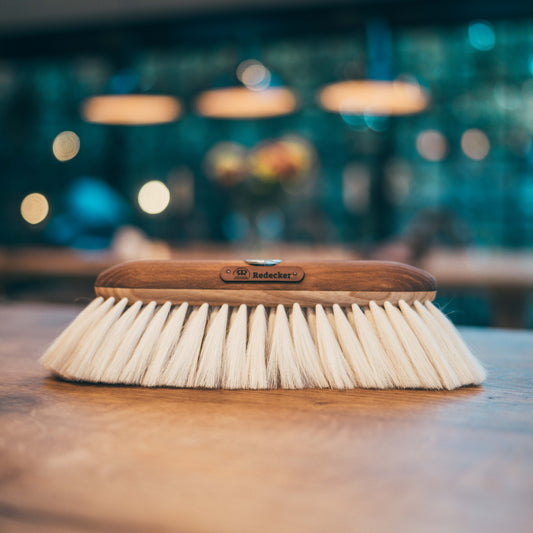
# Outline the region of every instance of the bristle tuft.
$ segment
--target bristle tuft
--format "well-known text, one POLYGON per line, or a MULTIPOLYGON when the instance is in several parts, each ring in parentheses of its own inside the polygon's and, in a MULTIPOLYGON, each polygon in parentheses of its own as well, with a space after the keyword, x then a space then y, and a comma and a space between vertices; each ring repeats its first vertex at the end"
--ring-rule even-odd
POLYGON ((222 376, 222 357, 225 344, 228 314, 228 305, 224 305, 219 308, 215 308, 212 312, 208 325, 205 339, 203 343, 198 365, 198 369, 190 386, 204 388, 216 388, 220 387, 222 376))
POLYGON ((373 371, 373 375, 376 381, 376 388, 390 388, 394 387, 395 383, 394 377, 391 373, 386 354, 376 334, 373 326, 366 315, 357 304, 353 304, 351 316, 354 322, 354 328, 363 349, 366 355, 366 358, 373 371))
POLYGON ((317 349, 314 342, 308 323, 299 304, 295 303, 293 306, 290 316, 290 323, 292 339, 296 353, 296 359, 306 383, 307 387, 326 388, 330 386, 324 372, 317 349))
POLYGON ((485 370, 466 345, 453 324, 440 310, 435 307, 431 301, 426 301, 425 305, 436 321, 442 329, 443 334, 449 343, 453 345, 456 351, 456 359, 461 360, 468 369, 471 377, 471 381, 465 380, 465 384, 479 384, 486 380, 487 375, 485 370))
POLYGON ((263 305, 259 305, 251 312, 246 357, 246 372, 247 388, 254 389, 264 389, 268 388, 266 361, 267 327, 267 317, 265 309, 263 305))
POLYGON ((152 359, 155 346, 171 308, 171 302, 166 302, 152 317, 120 376, 119 382, 127 384, 140 384, 145 373, 152 359))
POLYGON ((120 378, 124 368, 127 364, 140 338, 152 317, 156 307, 156 302, 150 302, 147 306, 142 309, 135 319, 133 323, 127 331, 116 352, 103 374, 100 381, 107 383, 121 383, 120 378))
POLYGON ((245 304, 233 310, 230 320, 229 330, 227 335, 223 358, 223 367, 222 388, 235 389, 245 388, 246 375, 247 371, 246 364, 247 311, 245 304))
POLYGON ((167 366, 163 372, 160 380, 158 384, 176 387, 186 387, 191 375, 196 371, 197 365, 208 313, 208 305, 204 304, 199 307, 194 307, 189 318, 186 323, 182 334, 174 351, 169 358, 167 366))
MULTIPOLYGON (((367 388, 379 388, 379 382, 372 367, 369 363, 368 359, 354 330, 344 310, 339 305, 334 305, 333 309, 339 343, 350 367, 354 382, 358 387, 367 388)), ((349 313, 354 313, 350 309, 349 313)))
POLYGON ((175 350, 181 335, 183 327, 189 307, 187 303, 184 303, 173 309, 169 316, 154 350, 154 355, 144 375, 141 383, 145 386, 152 387, 162 385, 161 377, 171 355, 175 350))
POLYGON ((433 335, 416 311, 403 300, 400 300, 399 306, 407 322, 417 337, 438 374, 440 378, 442 387, 449 390, 457 388, 462 384, 448 362, 444 353, 433 335))
POLYGON ((300 372, 296 360, 296 354, 291 336, 289 322, 284 306, 278 305, 276 309, 273 328, 270 345, 270 349, 267 368, 267 374, 268 384, 270 388, 276 388, 299 389, 305 386, 304 378, 300 372))
POLYGON ((425 351, 399 309, 388 302, 385 302, 384 308, 389 320, 393 327, 406 353, 410 360, 419 380, 419 387, 426 389, 442 389, 441 381, 437 372, 427 355, 425 351))
POLYGON ((331 388, 342 389, 354 388, 355 384, 350 375, 350 369, 345 359, 327 315, 322 305, 317 305, 315 309, 316 325, 316 335, 319 355, 325 375, 331 388))

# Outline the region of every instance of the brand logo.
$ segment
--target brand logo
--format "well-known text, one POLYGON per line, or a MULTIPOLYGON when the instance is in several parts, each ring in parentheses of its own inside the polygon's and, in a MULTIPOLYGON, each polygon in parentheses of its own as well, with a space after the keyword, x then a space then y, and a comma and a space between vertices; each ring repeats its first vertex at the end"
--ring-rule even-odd
POLYGON ((243 267, 240 267, 233 270, 233 275, 235 280, 248 280, 250 277, 250 273, 248 269, 243 267))
POLYGON ((221 269, 220 276, 223 281, 230 282, 275 282, 273 283, 298 282, 304 278, 303 268, 296 266, 265 267, 255 266, 247 267, 241 266, 229 265, 221 269))

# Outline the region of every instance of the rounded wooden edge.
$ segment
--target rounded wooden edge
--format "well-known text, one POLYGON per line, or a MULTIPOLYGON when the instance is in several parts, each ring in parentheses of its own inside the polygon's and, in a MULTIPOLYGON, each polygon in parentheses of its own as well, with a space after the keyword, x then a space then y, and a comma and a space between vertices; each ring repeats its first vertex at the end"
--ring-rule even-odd
POLYGON ((145 303, 153 301, 159 304, 170 302, 174 304, 180 304, 186 302, 192 305, 200 305, 204 303, 219 306, 225 304, 232 306, 244 304, 253 306, 262 304, 267 307, 274 307, 280 304, 288 306, 298 303, 303 306, 314 306, 318 304, 330 306, 336 304, 343 306, 354 304, 365 306, 372 301, 381 304, 388 302, 395 304, 402 300, 409 304, 419 301, 435 300, 436 291, 397 292, 391 291, 323 291, 281 290, 270 291, 264 290, 233 290, 229 289, 219 290, 171 289, 148 289, 96 287, 96 294, 105 298, 114 297, 118 299, 125 298, 131 301, 141 301, 145 303))

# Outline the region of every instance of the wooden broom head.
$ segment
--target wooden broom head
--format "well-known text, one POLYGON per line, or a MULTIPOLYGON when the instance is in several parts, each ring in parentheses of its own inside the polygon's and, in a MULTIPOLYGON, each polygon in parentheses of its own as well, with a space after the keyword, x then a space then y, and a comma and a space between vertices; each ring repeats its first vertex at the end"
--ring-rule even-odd
POLYGON ((356 304, 366 306, 372 301, 381 304, 388 302, 396 305, 401 299, 410 304, 416 301, 434 300, 436 293, 436 280, 428 273, 415 267, 399 263, 382 261, 266 261, 258 260, 236 261, 163 261, 152 260, 128 262, 111 267, 100 274, 95 283, 95 294, 104 297, 127 298, 132 301, 180 304, 185 301, 191 305, 200 305, 204 303, 215 306, 226 304, 233 306, 241 305, 288 306, 298 303, 303 306, 356 304))

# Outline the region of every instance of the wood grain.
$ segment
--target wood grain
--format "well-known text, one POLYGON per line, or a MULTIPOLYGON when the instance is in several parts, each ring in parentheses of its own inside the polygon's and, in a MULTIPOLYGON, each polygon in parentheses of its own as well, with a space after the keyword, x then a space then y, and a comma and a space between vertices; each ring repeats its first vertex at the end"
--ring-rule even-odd
POLYGON ((337 531, 408 532, 530 532, 533 518, 533 421, 532 414, 533 332, 465 329, 465 337, 490 372, 485 387, 434 392, 385 390, 323 391, 238 391, 151 389, 131 387, 74 384, 53 379, 36 362, 43 349, 79 310, 69 306, 0 305, 0 531, 251 532, 337 531))
POLYGON ((337 291, 374 291, 378 292, 395 291, 403 292, 436 290, 436 281, 430 274, 414 267, 398 263, 382 261, 318 261, 284 262, 279 265, 285 271, 293 269, 299 273, 302 269, 305 277, 296 283, 283 281, 252 281, 252 275, 249 280, 227 282, 220 277, 221 271, 232 271, 239 268, 245 269, 251 273, 272 273, 277 271, 279 266, 259 267, 251 267, 243 261, 207 261, 135 261, 124 263, 111 267, 100 274, 95 283, 96 287, 159 289, 268 290, 337 291))
POLYGON ((267 307, 274 307, 280 304, 288 306, 298 303, 303 306, 314 306, 318 304, 331 306, 335 304, 346 306, 354 304, 366 306, 372 301, 382 305, 385 301, 395 304, 402 300, 410 304, 417 300, 422 302, 427 300, 434 301, 437 292, 413 292, 327 291, 279 290, 270 291, 266 290, 234 290, 230 289, 218 290, 180 289, 156 289, 95 287, 96 296, 101 296, 105 298, 112 297, 119 299, 126 297, 131 302, 139 300, 145 302, 155 301, 160 304, 167 302, 178 304, 186 302, 192 305, 201 305, 205 303, 216 306, 226 304, 235 306, 240 304, 253 305, 261 304, 267 307))

